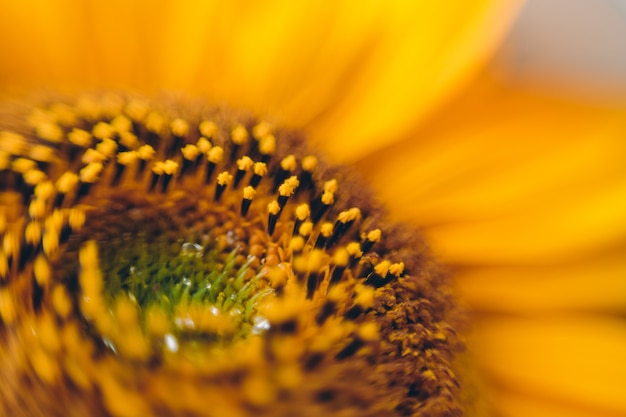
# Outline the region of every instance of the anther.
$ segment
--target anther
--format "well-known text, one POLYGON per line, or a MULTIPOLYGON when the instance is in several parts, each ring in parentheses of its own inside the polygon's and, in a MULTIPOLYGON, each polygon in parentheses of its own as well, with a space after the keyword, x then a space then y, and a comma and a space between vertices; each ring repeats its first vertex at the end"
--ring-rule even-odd
POLYGON ((209 151, 207 155, 207 159, 208 163, 207 168, 205 179, 205 184, 209 184, 214 171, 217 165, 222 162, 223 158, 224 152, 223 148, 219 146, 213 146, 209 151))
POLYGON ((269 203, 267 207, 268 211, 268 235, 271 236, 274 232, 275 228, 280 212, 280 206, 276 200, 274 200, 269 203))
POLYGON ((202 155, 199 148, 193 144, 186 144, 181 150, 183 157, 183 163, 180 174, 181 178, 187 174, 192 167, 196 167, 201 156, 202 155))
POLYGON ((233 184, 233 188, 237 188, 239 184, 247 172, 253 167, 254 163, 251 158, 247 156, 244 156, 237 160, 236 164, 238 168, 235 177, 233 184))
POLYGON ((249 186, 245 186, 243 190, 243 195, 241 208, 240 212, 243 217, 246 217, 252 201, 256 195, 256 191, 253 187, 249 186))
POLYGON ((259 184, 261 180, 267 173, 267 167, 266 163, 262 162, 256 162, 253 167, 253 170, 254 174, 250 180, 249 185, 256 188, 259 184))
POLYGON ((229 172, 225 171, 218 174, 217 179, 217 183, 214 196, 214 201, 219 201, 224 191, 234 178, 229 172))
POLYGON ((297 169, 297 163, 295 155, 288 155, 281 160, 277 173, 274 176, 274 182, 272 192, 276 192, 278 188, 287 178, 291 174, 297 169))

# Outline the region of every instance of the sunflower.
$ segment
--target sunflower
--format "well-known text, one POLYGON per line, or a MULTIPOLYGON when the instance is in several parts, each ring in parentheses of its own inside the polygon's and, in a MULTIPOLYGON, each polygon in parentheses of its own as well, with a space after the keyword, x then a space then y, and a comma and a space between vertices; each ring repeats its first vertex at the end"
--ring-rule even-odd
POLYGON ((39 95, 26 112, 23 100, 3 107, 4 194, 3 259, 11 291, 2 292, 4 401, 13 415, 62 414, 70 401, 79 415, 101 410, 114 416, 165 412, 284 415, 335 411, 365 415, 456 415, 460 409, 456 370, 461 370, 462 391, 477 391, 481 411, 503 415, 622 415, 626 409, 619 386, 624 333, 619 319, 605 316, 622 312, 624 288, 618 277, 622 268, 624 151, 618 134, 624 114, 618 110, 561 101, 483 81, 444 104, 471 77, 494 45, 517 7, 485 1, 451 7, 408 4, 382 7, 375 3, 352 5, 267 3, 263 4, 78 2, 42 3, 27 9, 16 3, 3 4, 0 81, 6 91, 61 90, 60 95, 39 95), (474 332, 466 365, 451 365, 457 348, 458 310, 450 304, 448 282, 412 233, 386 224, 377 207, 348 172, 313 156, 293 129, 306 131, 311 143, 339 161, 352 162, 385 201, 393 217, 419 225, 436 254, 453 269, 458 292, 471 309, 474 332), (214 210, 191 190, 209 189, 209 199, 237 211, 214 210), (163 88, 180 92, 193 100, 153 94, 163 88), (144 277, 176 276, 177 287, 166 280, 147 281, 144 277), (206 363, 198 352, 210 348, 215 363, 206 363), (83 90, 124 91, 76 97, 83 90), (15 295, 28 295, 28 308, 17 305, 15 295), (278 267, 286 257, 293 263, 287 274, 278 267), (242 247, 259 259, 241 257, 242 247), (20 234, 5 232, 20 223, 20 234), (403 353, 394 361, 391 347, 403 353))

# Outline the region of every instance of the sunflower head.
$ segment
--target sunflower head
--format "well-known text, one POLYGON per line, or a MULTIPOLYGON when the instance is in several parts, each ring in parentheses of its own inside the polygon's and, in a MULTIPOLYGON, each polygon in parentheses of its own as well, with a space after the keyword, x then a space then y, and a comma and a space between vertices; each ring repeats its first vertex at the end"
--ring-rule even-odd
POLYGON ((450 365, 459 343, 454 330, 454 311, 444 276, 426 254, 425 246, 411 229, 387 224, 365 188, 347 169, 328 166, 323 159, 310 153, 301 135, 234 111, 166 100, 160 105, 144 98, 121 95, 97 95, 71 100, 46 102, 3 122, 1 166, 0 330, 4 412, 19 410, 25 415, 64 415, 68 413, 123 416, 166 415, 458 415, 459 382, 450 365))

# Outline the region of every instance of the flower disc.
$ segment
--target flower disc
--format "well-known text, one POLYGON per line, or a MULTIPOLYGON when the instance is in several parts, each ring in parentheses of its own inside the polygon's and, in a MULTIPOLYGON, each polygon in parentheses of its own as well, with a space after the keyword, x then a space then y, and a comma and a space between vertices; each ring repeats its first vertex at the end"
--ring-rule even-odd
POLYGON ((95 416, 382 416, 451 416, 460 414, 459 384, 451 365, 459 345, 453 326, 455 309, 442 274, 413 230, 386 223, 363 185, 345 168, 327 166, 320 157, 310 154, 301 135, 284 130, 246 114, 189 103, 115 95, 48 101, 23 113, 16 105, 0 114, 0 365, 1 374, 0 407, 3 415, 46 416, 90 415, 95 416))

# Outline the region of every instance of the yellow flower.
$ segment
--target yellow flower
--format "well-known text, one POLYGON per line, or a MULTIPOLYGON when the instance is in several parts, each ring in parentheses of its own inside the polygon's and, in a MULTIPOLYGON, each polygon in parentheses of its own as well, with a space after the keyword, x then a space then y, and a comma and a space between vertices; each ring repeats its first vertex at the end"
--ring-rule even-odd
MULTIPOLYGON (((19 2, 7 1, 0 15, 0 83, 5 91, 47 89, 134 89, 148 94, 163 88, 253 111, 288 126, 307 129, 313 142, 339 160, 355 162, 387 202, 393 216, 422 226, 437 255, 454 268, 460 294, 476 314, 473 352, 485 381, 479 394, 502 416, 549 415, 624 415, 626 406, 620 387, 626 334, 618 317, 624 305, 624 191, 623 111, 565 102, 505 88, 489 81, 475 86, 445 105, 461 85, 465 84, 496 43, 516 7, 489 1, 458 4, 447 7, 410 2, 384 7, 376 3, 335 5, 331 2, 315 4, 208 2, 67 2, 41 1, 26 8, 19 2)), ((72 370, 77 382, 81 370, 72 370)))

